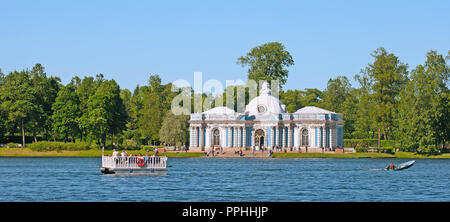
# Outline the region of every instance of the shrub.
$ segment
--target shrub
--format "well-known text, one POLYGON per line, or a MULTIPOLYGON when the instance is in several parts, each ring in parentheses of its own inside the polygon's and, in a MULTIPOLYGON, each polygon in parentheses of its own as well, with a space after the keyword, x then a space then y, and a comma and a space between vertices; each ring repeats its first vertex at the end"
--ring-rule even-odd
POLYGON ((91 146, 89 143, 83 142, 70 143, 70 142, 66 143, 62 142, 61 142, 40 141, 40 142, 33 143, 28 145, 28 146, 31 150, 38 151, 58 151, 65 150, 74 151, 83 150, 87 150, 91 148, 91 146))
POLYGON ((8 148, 17 148, 20 146, 18 145, 20 144, 11 142, 6 145, 8 148))
POLYGON ((379 148, 369 147, 358 147, 357 149, 356 147, 356 152, 361 153, 371 152, 382 153, 394 153, 394 148, 390 147, 383 147, 379 148))
POLYGON ((426 146, 421 146, 417 149, 417 153, 422 154, 426 154, 430 155, 433 154, 437 154, 438 152, 438 150, 436 146, 434 145, 424 145, 426 146))
POLYGON ((137 146, 137 142, 133 140, 130 139, 126 139, 123 143, 123 145, 122 143, 123 148, 128 149, 135 149, 137 146))
POLYGON ((378 143, 377 139, 344 139, 344 147, 352 147, 352 148, 357 146, 358 147, 377 147, 378 143))

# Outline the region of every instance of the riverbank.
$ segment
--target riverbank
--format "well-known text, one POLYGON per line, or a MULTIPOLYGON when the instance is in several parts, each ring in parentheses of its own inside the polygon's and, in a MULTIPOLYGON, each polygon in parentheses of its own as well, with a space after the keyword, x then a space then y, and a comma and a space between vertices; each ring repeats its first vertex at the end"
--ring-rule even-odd
MULTIPOLYGON (((278 153, 274 153, 273 158, 407 158, 414 159, 433 158, 450 159, 450 153, 438 155, 423 155, 407 152, 396 152, 395 154, 377 153, 285 153, 282 152, 278 153)), ((79 151, 43 151, 45 152, 34 151, 28 148, 0 148, 0 157, 102 157, 102 149, 95 149, 79 151)), ((194 157, 204 157, 204 152, 164 152, 159 155, 173 158, 194 157)), ((145 155, 148 153, 141 150, 126 150, 130 154, 140 154, 145 155)), ((111 155, 113 151, 109 150, 105 150, 105 155, 111 155)), ((243 158, 250 158, 253 156, 246 154, 243 158)), ((238 158, 242 158, 236 155, 232 155, 229 157, 238 158)), ((267 153, 264 155, 258 155, 266 158, 267 153)), ((153 152, 148 152, 149 155, 153 155, 153 152)), ((225 158, 229 156, 224 156, 225 158)))
MULTIPOLYGON (((0 148, 0 157, 102 157, 102 149, 94 149, 78 151, 69 151, 65 150, 59 151, 34 151, 28 148, 0 148)), ((201 157, 205 155, 200 152, 165 152, 160 154, 161 156, 174 157, 201 157)), ((153 155, 155 152, 147 152, 140 150, 127 150, 127 154, 134 154, 139 155, 137 154, 147 155, 145 154, 153 155)), ((111 155, 113 151, 109 150, 105 150, 104 153, 106 155, 111 155)))

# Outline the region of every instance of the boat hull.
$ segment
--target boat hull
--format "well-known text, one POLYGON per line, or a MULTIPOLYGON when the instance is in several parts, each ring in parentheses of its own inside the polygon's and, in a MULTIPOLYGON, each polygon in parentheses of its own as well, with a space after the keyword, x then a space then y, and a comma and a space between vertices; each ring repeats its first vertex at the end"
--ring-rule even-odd
POLYGON ((164 175, 167 173, 167 169, 165 168, 160 169, 156 168, 126 168, 128 169, 102 167, 100 171, 104 174, 119 174, 138 175, 164 175))
MULTIPOLYGON (((415 161, 416 160, 411 160, 413 161, 407 161, 409 162, 402 163, 396 166, 395 167, 393 170, 396 171, 404 170, 409 168, 414 165, 415 161)), ((385 170, 391 170, 387 168, 389 167, 386 167, 385 170)))

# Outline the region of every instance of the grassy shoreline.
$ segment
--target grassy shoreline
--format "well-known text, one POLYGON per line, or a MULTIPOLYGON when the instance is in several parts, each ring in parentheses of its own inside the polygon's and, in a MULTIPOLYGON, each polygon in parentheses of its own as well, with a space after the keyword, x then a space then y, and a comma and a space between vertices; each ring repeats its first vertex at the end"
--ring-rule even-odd
MULTIPOLYGON (((408 152, 398 152, 394 154, 376 153, 338 153, 334 154, 328 153, 274 153, 273 158, 400 158, 423 159, 450 159, 450 153, 430 156, 417 154, 408 152)), ((44 151, 42 152, 34 151, 28 148, 0 148, 0 157, 101 157, 102 153, 102 149, 95 149, 79 151, 44 151)), ((188 157, 202 157, 205 155, 201 152, 168 152, 164 153, 159 153, 164 156, 179 158, 188 157)), ((130 154, 147 154, 147 152, 140 150, 126 150, 130 154)), ((109 150, 105 150, 105 155, 111 155, 113 151, 109 150)), ((153 152, 148 152, 149 155, 153 155, 153 152)))

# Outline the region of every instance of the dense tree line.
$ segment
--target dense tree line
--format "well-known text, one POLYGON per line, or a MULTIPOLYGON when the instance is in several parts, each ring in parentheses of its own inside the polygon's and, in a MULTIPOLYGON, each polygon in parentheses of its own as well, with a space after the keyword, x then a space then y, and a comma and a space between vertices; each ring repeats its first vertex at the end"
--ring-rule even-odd
POLYGON ((374 59, 373 63, 362 69, 360 74, 354 76, 359 86, 354 88, 345 76, 329 79, 326 89, 322 91, 316 89, 296 90, 288 90, 279 94, 283 103, 288 104, 287 111, 292 112, 304 106, 312 105, 343 114, 345 122, 344 129, 344 139, 378 139, 378 148, 381 144, 381 140, 398 140, 402 149, 424 153, 435 153, 450 142, 450 95, 449 88, 450 66, 446 63, 450 58, 450 50, 446 58, 435 51, 429 51, 426 56, 426 61, 409 72, 407 64, 403 63, 392 53, 387 52, 384 48, 379 48, 371 54, 374 59))
MULTIPOLYGON (((82 79, 76 76, 66 85, 61 84, 58 77, 47 77, 43 65, 37 64, 31 70, 13 71, 6 75, 0 71, 0 142, 7 143, 20 134, 22 144, 25 145, 25 137, 32 138, 33 143, 39 140, 72 142, 81 141, 103 145, 111 144, 129 146, 166 143, 180 146, 189 142, 188 122, 190 113, 193 109, 196 96, 204 102, 203 109, 229 105, 227 100, 234 100, 233 109, 239 110, 237 101, 243 99, 246 105, 253 96, 246 85, 228 86, 220 96, 205 93, 196 94, 191 87, 179 88, 171 83, 163 84, 159 75, 150 75, 148 85, 136 87, 133 92, 127 89, 123 89, 113 80, 107 80, 101 73, 94 77, 87 76, 82 79), (184 93, 192 110, 182 110, 183 115, 175 115, 171 108, 174 97, 184 93)), ((432 154, 447 144, 450 139, 450 97, 449 86, 450 68, 446 61, 450 60, 450 51, 446 58, 435 51, 428 52, 424 63, 409 71, 407 64, 400 61, 398 57, 383 48, 378 48, 371 55, 374 60, 353 77, 359 85, 353 87, 346 75, 330 78, 325 89, 321 90, 313 88, 288 90, 279 90, 279 97, 286 106, 287 112, 291 113, 305 106, 315 106, 345 114, 344 139, 378 139, 378 147, 382 140, 395 140, 401 143, 403 149, 432 154)), ((255 80, 259 85, 259 80, 280 80, 280 89, 286 83, 288 76, 288 67, 294 64, 293 58, 281 43, 268 43, 254 48, 244 56, 238 58, 237 63, 243 66, 248 66, 248 79, 255 80)))

